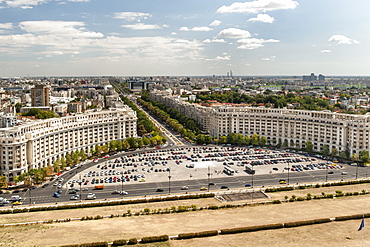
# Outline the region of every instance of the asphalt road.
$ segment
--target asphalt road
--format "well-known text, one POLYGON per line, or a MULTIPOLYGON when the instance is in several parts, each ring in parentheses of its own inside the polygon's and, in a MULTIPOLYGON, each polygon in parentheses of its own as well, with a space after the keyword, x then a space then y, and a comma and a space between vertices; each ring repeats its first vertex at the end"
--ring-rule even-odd
MULTIPOLYGON (((334 174, 327 174, 327 170, 318 170, 298 172, 288 172, 268 174, 239 176, 232 176, 207 179, 199 179, 187 180, 154 182, 150 183, 146 182, 131 184, 120 183, 110 184, 105 184, 104 190, 81 191, 81 198, 85 201, 86 194, 91 192, 96 194, 98 200, 118 198, 122 198, 122 196, 117 194, 111 194, 115 190, 126 190, 129 194, 124 196, 125 198, 130 197, 136 197, 148 195, 164 195, 181 193, 200 192, 200 188, 204 187, 208 188, 208 182, 215 184, 209 186, 210 192, 221 192, 226 190, 220 186, 228 186, 229 190, 242 189, 251 189, 251 187, 245 187, 246 182, 256 188, 279 185, 279 179, 285 179, 289 184, 322 182, 329 181, 334 181, 352 179, 356 178, 356 166, 344 165, 344 169, 334 169, 334 174), (189 190, 181 190, 181 186, 187 186, 189 190), (343 171, 347 171, 348 175, 341 175, 343 171), (162 192, 157 192, 158 187, 164 190, 162 192)), ((18 193, 23 198, 24 204, 37 204, 63 202, 70 201, 71 194, 68 194, 64 186, 63 192, 59 199, 52 196, 56 189, 53 185, 54 181, 50 181, 48 186, 45 189, 40 187, 30 191, 18 193)), ((358 167, 358 178, 364 178, 370 175, 370 168, 364 167, 358 167)), ((67 172, 61 176, 66 182, 74 175, 67 172)), ((90 166, 96 165, 98 163, 92 163, 83 168, 73 170, 73 172, 80 171, 90 166)), ((10 198, 11 195, 2 195, 6 198, 10 198)), ((111 158, 115 158, 113 155, 111 158)))

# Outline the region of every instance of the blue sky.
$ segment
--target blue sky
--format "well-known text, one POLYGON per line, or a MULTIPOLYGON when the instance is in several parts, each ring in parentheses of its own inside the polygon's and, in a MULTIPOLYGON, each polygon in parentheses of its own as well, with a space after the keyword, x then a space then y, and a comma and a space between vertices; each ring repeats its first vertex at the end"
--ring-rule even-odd
POLYGON ((330 75, 369 75, 370 35, 370 21, 367 13, 370 8, 370 0, 253 0, 237 2, 226 0, 135 0, 0 0, 0 76, 94 76, 113 75, 117 76, 180 75, 197 76, 226 75, 227 71, 232 70, 234 75, 300 75, 312 73, 330 75))

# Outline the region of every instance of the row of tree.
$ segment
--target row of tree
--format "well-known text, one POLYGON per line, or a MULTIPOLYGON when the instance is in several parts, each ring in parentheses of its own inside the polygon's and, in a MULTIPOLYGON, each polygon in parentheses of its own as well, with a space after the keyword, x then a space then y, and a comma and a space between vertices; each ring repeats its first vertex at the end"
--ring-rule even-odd
POLYGON ((137 102, 143 105, 149 110, 164 121, 168 119, 168 117, 176 120, 185 128, 190 130, 194 132, 194 134, 198 134, 200 132, 200 128, 198 123, 193 119, 184 115, 177 110, 167 106, 164 104, 150 99, 150 96, 148 92, 146 92, 141 94, 141 100, 137 102))
POLYGON ((267 94, 258 94, 255 96, 251 96, 244 94, 240 94, 235 90, 224 92, 223 93, 201 94, 197 95, 196 103, 206 102, 211 100, 215 100, 221 103, 238 103, 236 104, 244 103, 251 104, 257 106, 261 104, 271 107, 277 108, 281 108, 285 107, 289 104, 296 103, 300 105, 296 109, 311 110, 320 110, 327 109, 331 110, 334 106, 330 106, 328 101, 324 99, 315 97, 305 96, 300 96, 296 94, 292 93, 277 95, 275 94, 269 95, 267 90, 267 94))

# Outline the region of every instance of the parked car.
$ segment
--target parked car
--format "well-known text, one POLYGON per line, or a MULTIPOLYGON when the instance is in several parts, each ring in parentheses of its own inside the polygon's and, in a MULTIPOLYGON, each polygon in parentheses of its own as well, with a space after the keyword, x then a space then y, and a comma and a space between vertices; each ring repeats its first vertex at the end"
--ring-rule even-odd
POLYGON ((155 191, 158 192, 163 192, 163 189, 161 188, 159 188, 155 191))

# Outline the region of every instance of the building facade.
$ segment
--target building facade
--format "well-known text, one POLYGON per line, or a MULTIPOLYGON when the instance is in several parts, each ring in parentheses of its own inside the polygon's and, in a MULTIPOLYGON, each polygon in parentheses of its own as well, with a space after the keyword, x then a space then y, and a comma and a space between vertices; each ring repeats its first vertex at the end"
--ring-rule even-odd
POLYGON ((165 104, 178 110, 185 115, 194 119, 199 123, 203 131, 210 134, 210 136, 219 138, 228 134, 233 133, 252 136, 250 135, 256 134, 266 137, 268 145, 279 145, 294 148, 305 148, 306 142, 311 141, 314 147, 314 151, 321 152, 325 145, 329 147, 330 153, 334 150, 341 152, 347 151, 351 154, 355 153, 358 154, 361 150, 370 151, 370 144, 369 140, 370 130, 370 114, 362 115, 344 114, 327 111, 314 111, 270 108, 260 107, 251 107, 239 105, 214 105, 207 107, 196 104, 192 104, 181 100, 176 96, 166 95, 156 92, 151 92, 151 98, 165 104))
POLYGON ((35 87, 33 88, 31 88, 31 102, 32 106, 49 106, 50 104, 50 86, 48 85, 35 85, 35 87))
POLYGON ((97 145, 104 145, 113 140, 124 140, 128 137, 137 137, 136 122, 136 112, 127 107, 70 116, 36 121, 11 128, 0 129, 0 171, 1 175, 5 175, 10 183, 14 177, 33 168, 39 169, 53 164, 54 162, 77 150, 83 150, 88 154, 97 145))

